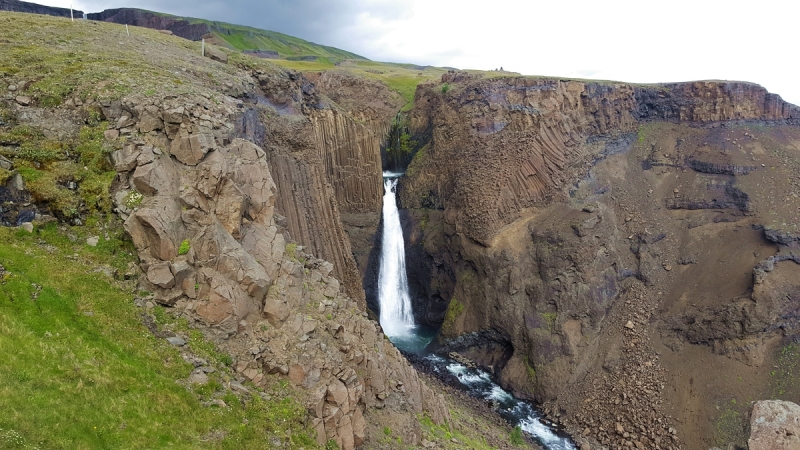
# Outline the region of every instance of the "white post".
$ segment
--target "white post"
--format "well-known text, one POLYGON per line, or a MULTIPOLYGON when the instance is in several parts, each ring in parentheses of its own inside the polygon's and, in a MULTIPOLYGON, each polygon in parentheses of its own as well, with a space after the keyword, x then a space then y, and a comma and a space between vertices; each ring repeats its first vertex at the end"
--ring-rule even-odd
POLYGON ((126 32, 128 36, 130 36, 129 29, 128 30, 128 26, 126 23, 126 32))
POLYGON ((70 8, 71 21, 74 22, 74 18, 73 13, 72 5, 71 3, 70 8))
POLYGON ((205 56, 205 41, 203 37, 202 42, 202 56, 205 56))

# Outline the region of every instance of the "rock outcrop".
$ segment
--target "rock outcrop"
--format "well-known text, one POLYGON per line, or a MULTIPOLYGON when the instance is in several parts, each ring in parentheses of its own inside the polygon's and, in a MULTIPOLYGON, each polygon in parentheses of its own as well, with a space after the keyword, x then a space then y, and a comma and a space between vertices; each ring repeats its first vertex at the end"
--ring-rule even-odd
POLYGON ((82 11, 76 10, 70 11, 70 8, 66 8, 54 7, 16 0, 0 0, 0 11, 9 11, 27 13, 49 15, 59 17, 73 17, 77 19, 79 18, 83 18, 84 14, 82 11))
POLYGON ((189 320, 208 330, 209 336, 236 356, 236 371, 259 386, 269 374, 279 374, 306 389, 309 414, 321 445, 333 439, 343 450, 361 446, 370 436, 369 417, 377 411, 397 424, 403 438, 412 445, 422 437, 417 416, 426 413, 436 424, 450 420, 443 398, 426 386, 400 352, 390 344, 376 323, 365 316, 362 297, 353 299, 343 288, 349 276, 360 289, 360 282, 338 214, 339 195, 352 211, 367 211, 376 205, 375 192, 349 180, 380 170, 377 143, 369 130, 324 105, 306 79, 280 71, 256 74, 262 89, 258 94, 269 106, 224 97, 214 103, 204 96, 182 96, 164 99, 132 98, 104 109, 108 119, 140 134, 129 139, 111 156, 118 174, 115 183, 116 206, 138 251, 143 272, 142 288, 153 293, 156 302, 173 307, 189 320), (332 257, 332 264, 309 253, 315 246, 332 257), (350 170, 339 170, 349 161, 350 170))
POLYGON ((114 9, 108 9, 98 13, 90 13, 86 15, 89 20, 93 20, 138 26, 160 30, 169 30, 175 35, 191 40, 197 41, 213 31, 207 23, 191 23, 186 19, 159 14, 144 10, 131 8, 116 8, 114 9))
POLYGON ((414 309, 431 323, 443 323, 436 345, 442 351, 454 350, 495 372, 504 386, 539 401, 580 439, 604 445, 705 448, 713 446, 714 422, 720 413, 712 405, 721 392, 733 396, 733 388, 716 382, 726 364, 735 364, 754 376, 768 372, 776 353, 798 334, 795 293, 800 291, 794 245, 800 195, 795 173, 800 172, 798 109, 756 85, 745 83, 702 82, 649 86, 516 77, 486 79, 457 71, 442 77, 449 90, 433 84, 419 87, 410 126, 420 146, 399 189, 402 206, 407 208, 412 226, 407 242, 418 259, 423 282, 414 286, 422 299, 414 309))

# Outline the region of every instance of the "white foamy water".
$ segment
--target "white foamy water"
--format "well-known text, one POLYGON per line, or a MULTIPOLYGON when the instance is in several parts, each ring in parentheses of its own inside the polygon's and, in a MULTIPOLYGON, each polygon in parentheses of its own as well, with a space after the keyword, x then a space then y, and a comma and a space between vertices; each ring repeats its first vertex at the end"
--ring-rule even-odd
POLYGON ((397 174, 389 173, 384 173, 383 221, 382 240, 382 249, 378 285, 379 290, 378 295, 380 307, 380 323, 386 335, 390 337, 404 337, 413 333, 414 322, 406 272, 404 241, 396 200, 397 174))
POLYGON ((425 358, 434 363, 434 370, 439 371, 443 369, 455 376, 462 385, 472 396, 493 402, 496 407, 498 413, 513 425, 518 425, 524 431, 529 434, 540 444, 548 450, 576 450, 575 446, 568 437, 557 433, 555 429, 542 421, 539 412, 528 403, 518 399, 495 383, 487 372, 477 369, 472 369, 452 360, 436 355, 430 355, 425 358))

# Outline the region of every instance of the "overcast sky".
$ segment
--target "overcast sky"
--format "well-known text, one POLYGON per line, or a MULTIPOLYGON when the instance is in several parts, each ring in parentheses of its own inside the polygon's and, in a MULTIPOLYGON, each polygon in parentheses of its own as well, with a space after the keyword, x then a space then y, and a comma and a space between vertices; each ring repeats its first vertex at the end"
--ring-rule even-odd
POLYGON ((763 0, 745 2, 741 0, 674 0, 658 2, 643 0, 550 0, 546 1, 500 0, 225 0, 31 0, 37 3, 75 8, 87 12, 98 12, 106 8, 133 7, 252 26, 281 32, 315 42, 344 49, 374 60, 491 70, 499 67, 524 74, 619 80, 633 82, 661 82, 706 79, 744 80, 760 84, 791 102, 800 105, 800 56, 800 2, 792 0, 763 0))

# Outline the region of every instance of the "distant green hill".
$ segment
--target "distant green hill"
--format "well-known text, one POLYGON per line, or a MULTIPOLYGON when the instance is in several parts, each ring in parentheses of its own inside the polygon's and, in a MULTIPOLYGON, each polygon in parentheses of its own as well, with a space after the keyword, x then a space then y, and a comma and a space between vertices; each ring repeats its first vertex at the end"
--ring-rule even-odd
POLYGON ((309 60, 326 59, 330 62, 336 62, 347 59, 367 60, 362 56, 333 47, 321 45, 281 33, 244 26, 209 20, 176 16, 168 14, 132 8, 108 9, 100 13, 88 14, 87 19, 139 26, 156 29, 169 30, 174 34, 192 40, 209 39, 209 34, 213 35, 212 41, 217 40, 216 44, 243 51, 258 52, 260 56, 293 60, 309 60))

